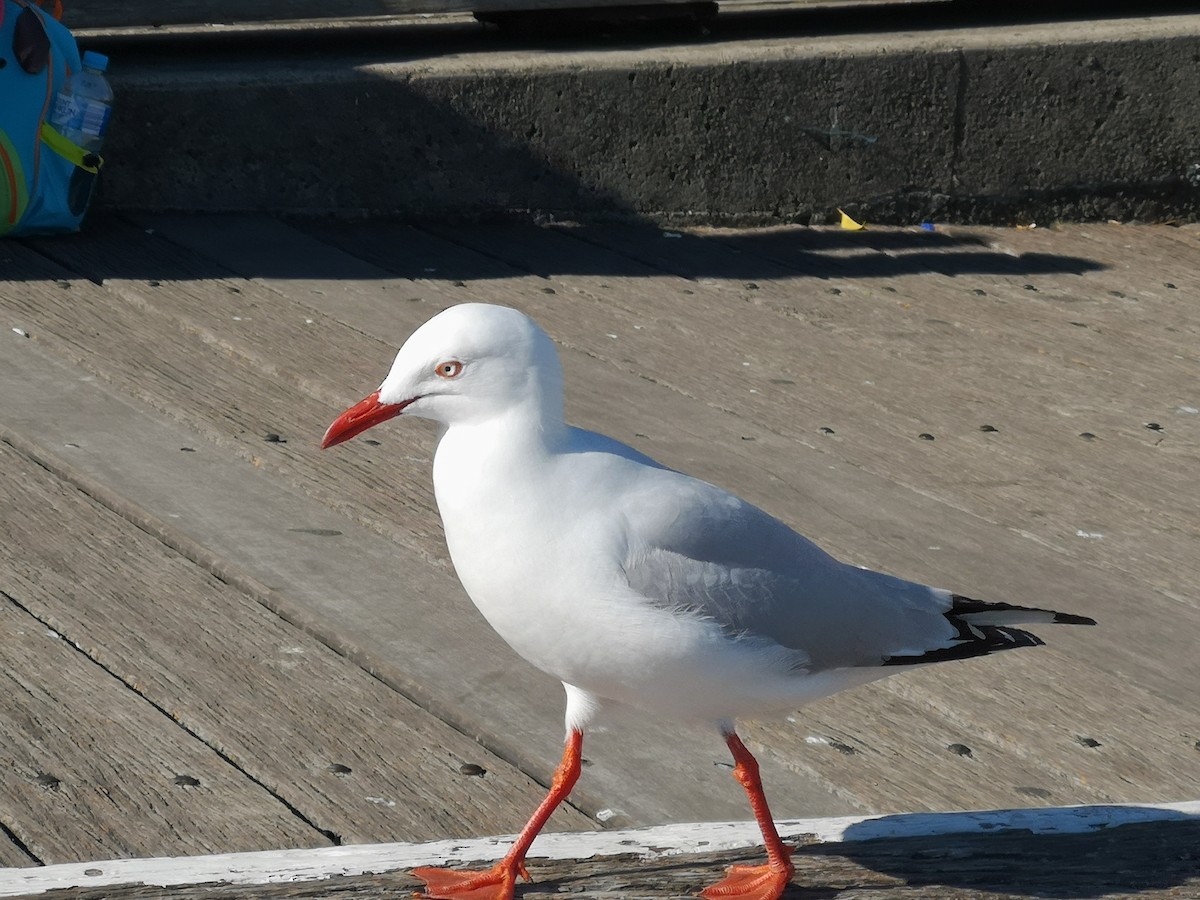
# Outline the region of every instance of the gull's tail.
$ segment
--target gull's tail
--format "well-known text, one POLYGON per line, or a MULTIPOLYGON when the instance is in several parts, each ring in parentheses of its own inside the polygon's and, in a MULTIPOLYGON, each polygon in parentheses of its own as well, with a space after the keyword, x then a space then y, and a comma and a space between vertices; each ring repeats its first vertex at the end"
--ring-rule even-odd
POLYGON ((951 607, 943 614, 958 633, 950 645, 928 650, 923 653, 892 656, 885 660, 884 665, 914 665, 969 658, 1003 650, 1042 645, 1044 641, 1031 632, 1012 626, 1028 624, 1057 624, 1096 625, 1095 621, 1087 617, 1044 609, 1018 606, 1006 603, 990 603, 958 595, 951 595, 951 607))

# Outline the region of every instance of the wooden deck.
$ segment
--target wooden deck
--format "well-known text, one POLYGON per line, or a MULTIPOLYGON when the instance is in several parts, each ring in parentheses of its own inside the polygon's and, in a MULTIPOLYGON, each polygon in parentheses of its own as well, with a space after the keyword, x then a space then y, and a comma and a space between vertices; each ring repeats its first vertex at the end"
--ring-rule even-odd
MULTIPOLYGON (((0 243, 0 747, 0 867, 511 833, 524 821, 561 749, 561 688, 516 659, 489 631, 459 589, 445 554, 428 478, 433 433, 419 423, 399 422, 327 454, 316 443, 331 418, 378 383, 403 337, 440 308, 466 299, 508 303, 535 315, 562 346, 570 417, 749 497, 847 559, 986 598, 1045 604, 1096 617, 1097 629, 1048 629, 1046 648, 929 669, 837 697, 748 731, 778 817, 1195 800, 1200 779, 1200 553, 1200 307, 1200 228, 1106 225, 1030 229, 667 231, 634 227, 509 225, 417 228, 381 222, 166 216, 95 219, 82 237, 0 243)), ((588 763, 575 803, 551 820, 554 831, 748 817, 716 736, 621 716, 584 744, 588 763)), ((869 848, 840 870, 819 845, 802 854, 801 896, 870 896, 938 883, 968 894, 1095 896, 1022 876, 1005 839, 973 836, 942 850, 869 848), (952 875, 986 857, 983 876, 952 875)), ((1175 863, 1133 861, 1099 838, 1055 841, 1029 852, 1086 856, 1090 887, 1156 897, 1200 894, 1192 820, 1172 826, 1175 863)), ((597 863, 570 875, 569 890, 659 894, 700 886, 671 867, 614 873, 597 863)), ((386 895, 378 884, 345 890, 386 895)))

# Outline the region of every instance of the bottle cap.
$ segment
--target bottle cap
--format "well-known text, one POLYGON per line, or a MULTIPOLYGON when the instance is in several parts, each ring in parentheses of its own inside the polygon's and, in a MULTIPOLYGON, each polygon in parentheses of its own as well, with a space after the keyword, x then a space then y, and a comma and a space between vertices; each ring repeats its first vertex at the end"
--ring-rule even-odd
POLYGON ((107 70, 108 62, 108 56, 94 51, 85 51, 82 58, 82 63, 84 67, 92 68, 102 72, 107 70))

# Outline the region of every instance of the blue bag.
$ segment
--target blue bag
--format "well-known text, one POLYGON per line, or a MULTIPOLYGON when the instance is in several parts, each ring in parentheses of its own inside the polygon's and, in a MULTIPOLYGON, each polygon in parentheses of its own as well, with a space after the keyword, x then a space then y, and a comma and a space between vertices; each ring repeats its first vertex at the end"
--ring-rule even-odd
POLYGON ((59 87, 82 66, 74 36, 54 17, 61 13, 61 2, 55 2, 55 16, 47 12, 34 0, 0 0, 0 236, 45 234, 78 231, 103 160, 60 135, 48 123, 59 87))

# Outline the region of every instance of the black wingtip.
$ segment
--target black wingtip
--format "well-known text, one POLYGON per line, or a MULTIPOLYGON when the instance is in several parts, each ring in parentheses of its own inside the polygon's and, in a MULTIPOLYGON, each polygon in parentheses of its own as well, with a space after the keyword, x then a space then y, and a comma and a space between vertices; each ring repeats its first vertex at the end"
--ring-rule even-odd
POLYGON ((1054 624, 1088 625, 1093 626, 1097 624, 1095 620, 1089 617, 1065 613, 1056 612, 1053 620, 1054 624))
MULTIPOLYGON (((947 613, 948 617, 968 616, 974 613, 1007 612, 1022 613, 1027 612, 1053 616, 1051 621, 1055 624, 1095 625, 1096 621, 1089 617, 1040 608, 1019 606, 1008 603, 980 601, 963 595, 952 594, 952 609, 947 613)), ((1014 619, 1015 623, 1022 620, 1014 619)))
POLYGON ((1034 634, 1021 628, 1005 624, 984 624, 980 622, 981 617, 1009 614, 1017 622, 1028 621, 1046 623, 1078 625, 1095 625, 1096 621, 1089 617, 1038 608, 1016 606, 1012 604, 986 602, 956 594, 952 596, 952 607, 943 614, 958 633, 955 642, 949 646, 932 649, 923 653, 886 657, 881 664, 891 666, 914 665, 970 658, 1010 649, 1043 645, 1044 641, 1034 634))
POLYGON ((951 619, 951 623, 960 628, 959 642, 947 647, 936 648, 920 654, 884 657, 883 666, 906 666, 967 659, 990 654, 997 651, 1044 645, 1044 641, 1036 635, 1018 628, 1003 626, 971 626, 964 622, 951 619))

